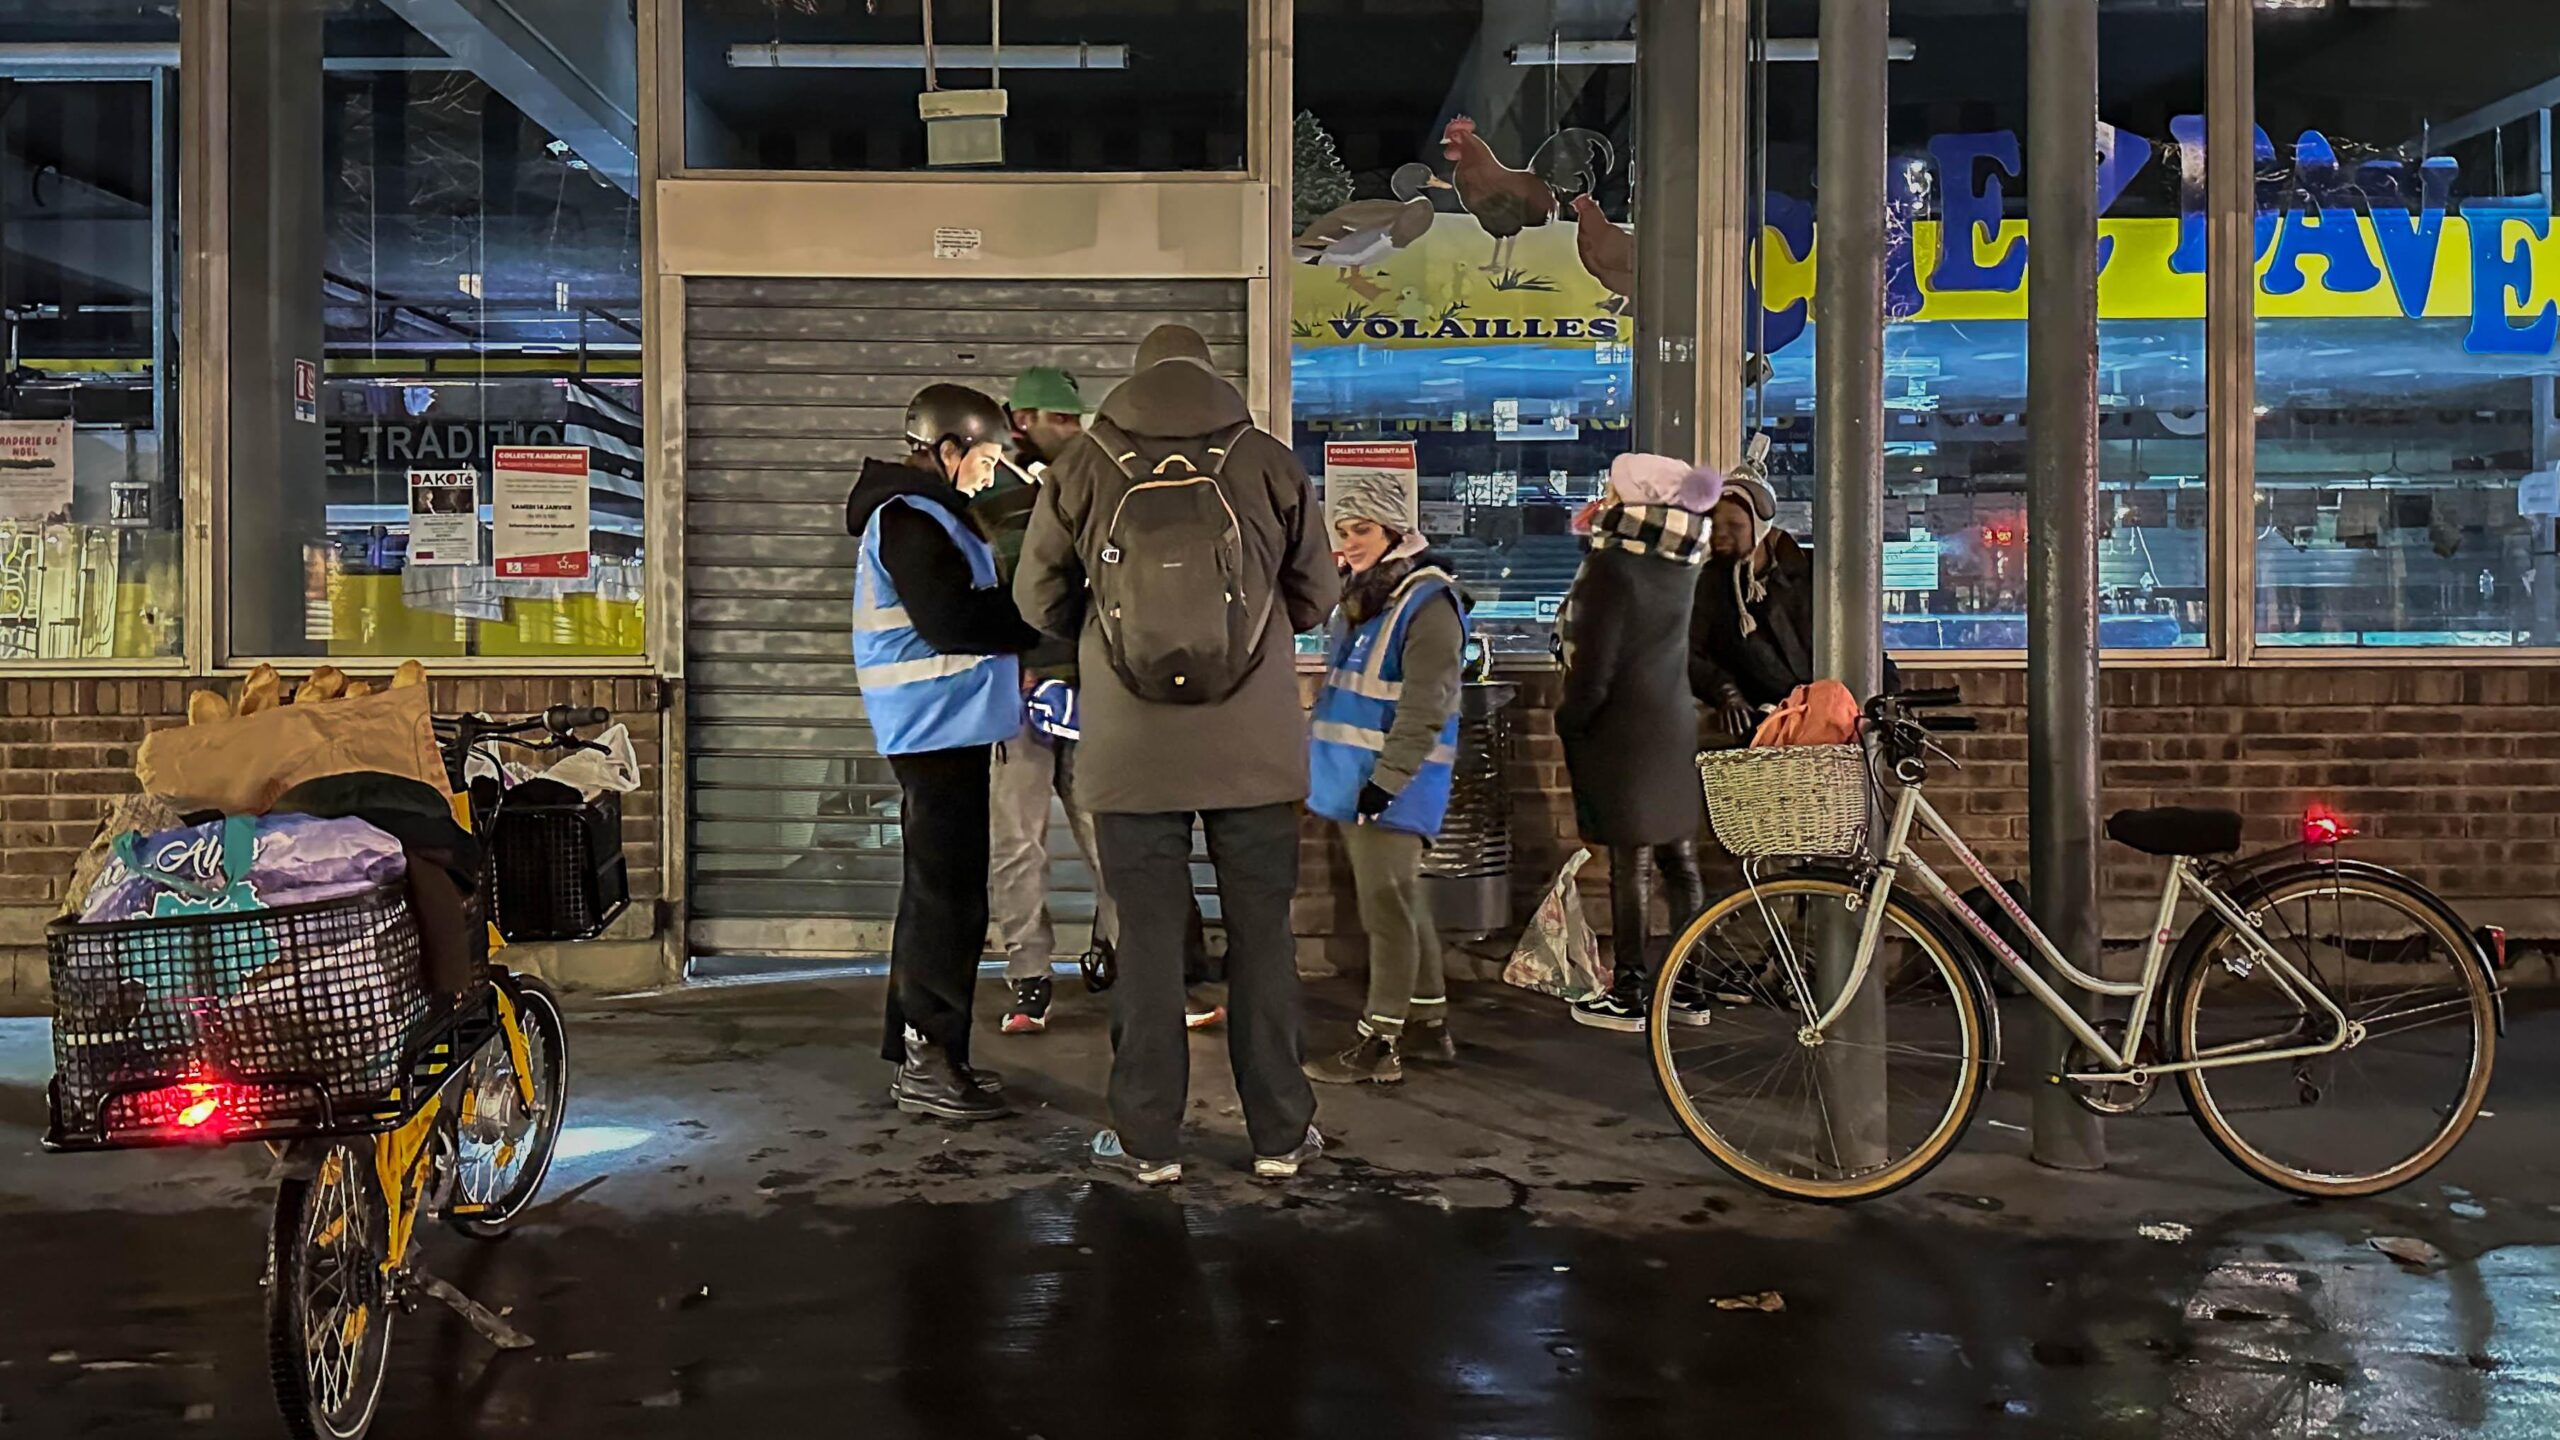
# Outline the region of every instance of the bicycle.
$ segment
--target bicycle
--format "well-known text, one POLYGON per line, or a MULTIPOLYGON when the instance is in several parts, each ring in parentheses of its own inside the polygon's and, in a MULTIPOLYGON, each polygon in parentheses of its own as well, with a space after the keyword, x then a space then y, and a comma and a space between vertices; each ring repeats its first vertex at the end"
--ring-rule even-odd
MULTIPOLYGON (((264 1275, 268 1372, 287 1431, 299 1440, 360 1440, 380 1408, 394 1319, 428 1297, 445 1303, 501 1349, 529 1346, 527 1337, 420 1264, 420 1226, 440 1221, 471 1240, 497 1240, 522 1219, 547 1177, 564 1123, 567 1079, 566 1029, 558 999, 544 982, 485 961, 485 981, 458 1000, 432 1001, 416 977, 420 940, 407 891, 397 882, 352 898, 214 916, 57 926, 47 936, 57 976, 87 976, 59 994, 57 1024, 113 1044, 116 1074, 71 1099, 64 1064, 50 1091, 46 1149, 72 1151, 263 1141, 281 1165, 264 1275), (354 1048, 385 1032, 402 1038, 392 1057, 373 1061, 354 1048), (237 1007, 265 976, 270 1008, 252 1018, 237 1007), (308 972, 283 989, 277 958, 303 960, 308 972), (130 1074, 138 1057, 152 1061, 152 1074, 130 1074)), ((436 722, 450 777, 503 742, 546 753, 591 746, 569 732, 608 720, 604 711, 555 707, 536 719, 502 723, 475 716, 436 722)), ((504 799, 476 806, 461 786, 454 814, 498 847, 504 799)), ((505 944, 493 925, 486 937, 492 952, 505 944)))
POLYGON ((1699 757, 1716 832, 1745 862, 1745 886, 1689 923, 1662 969, 1648 1027, 1657 1079, 1683 1131, 1723 1169, 1774 1195, 1832 1204, 1882 1196, 1919 1179, 1958 1145, 2001 1058, 2000 1023, 1985 966, 1964 931, 2071 1035, 2060 1072, 2043 1076, 2101 1115, 2138 1112, 2164 1077, 2176 1076, 2197 1125, 2228 1160, 2276 1189, 2324 1199, 2374 1195, 2410 1182, 2444 1159, 2481 1114, 2505 1017, 2487 946, 2442 899, 2405 875, 2335 853, 2345 827, 2323 814, 2306 820, 2305 843, 2240 859, 2242 818, 2232 811, 2173 808, 2118 812, 2106 825, 2112 840, 2170 863, 2137 980, 2110 980, 2065 958, 1924 794, 1937 733, 1976 728, 1967 716, 1921 717, 1962 703, 1951 688, 1871 700, 1855 745, 1712 753, 1699 757), (1912 847, 1922 831, 1941 842, 2062 984, 2130 1004, 2120 1020, 2089 1021, 1912 847), (1673 995, 1720 995, 1703 1027, 1672 1027, 1673 995), (1880 855, 1865 849, 1870 803, 1889 818, 1880 855), (1766 879, 1760 862, 1778 855, 1811 858, 1766 879), (2201 907, 2181 936, 2175 925, 2187 901, 2201 907), (2345 1115, 2357 1095, 2380 1103, 2345 1115), (1881 804, 1888 773, 1899 792, 1881 804))

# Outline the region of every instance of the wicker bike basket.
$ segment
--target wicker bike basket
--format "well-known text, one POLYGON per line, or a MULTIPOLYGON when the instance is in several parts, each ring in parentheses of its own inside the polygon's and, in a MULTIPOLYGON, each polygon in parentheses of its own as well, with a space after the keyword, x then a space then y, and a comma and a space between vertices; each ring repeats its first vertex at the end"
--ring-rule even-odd
POLYGON ((1777 856, 1848 857, 1864 847, 1867 824, 1867 780, 1863 750, 1857 745, 1808 745, 1709 751, 1697 756, 1705 798, 1716 839, 1738 859, 1777 856))
POLYGON ((420 937, 404 883, 395 881, 345 898, 261 910, 88 924, 60 920, 47 930, 47 946, 55 1009, 51 1143, 58 1148, 107 1148, 383 1128, 400 1110, 415 1047, 442 1017, 420 974, 420 937), (204 1125, 217 1095, 222 1112, 219 1126, 204 1125))

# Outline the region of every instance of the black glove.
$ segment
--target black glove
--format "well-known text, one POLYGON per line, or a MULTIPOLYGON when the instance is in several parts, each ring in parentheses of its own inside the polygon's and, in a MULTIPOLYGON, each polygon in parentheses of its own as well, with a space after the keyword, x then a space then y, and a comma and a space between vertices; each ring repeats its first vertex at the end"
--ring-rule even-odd
POLYGON ((1384 789, 1373 781, 1364 785, 1355 802, 1356 813, 1362 822, 1373 819, 1387 810, 1396 798, 1395 793, 1384 789))
POLYGON ((1748 702, 1737 689, 1726 687, 1717 703, 1717 711, 1720 722, 1729 733, 1739 738, 1747 738, 1755 732, 1761 720, 1758 710, 1748 702))

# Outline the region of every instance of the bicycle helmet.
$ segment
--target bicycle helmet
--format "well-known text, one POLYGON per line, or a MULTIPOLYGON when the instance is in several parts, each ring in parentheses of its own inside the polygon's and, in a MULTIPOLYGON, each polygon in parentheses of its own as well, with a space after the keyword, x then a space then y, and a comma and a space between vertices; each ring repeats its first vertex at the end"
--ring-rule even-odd
POLYGON ((1011 437, 1011 416, 995 399, 977 390, 956 384, 935 384, 917 392, 905 410, 904 436, 916 450, 934 450, 943 440, 953 440, 968 448, 984 442, 1003 444, 1011 437))

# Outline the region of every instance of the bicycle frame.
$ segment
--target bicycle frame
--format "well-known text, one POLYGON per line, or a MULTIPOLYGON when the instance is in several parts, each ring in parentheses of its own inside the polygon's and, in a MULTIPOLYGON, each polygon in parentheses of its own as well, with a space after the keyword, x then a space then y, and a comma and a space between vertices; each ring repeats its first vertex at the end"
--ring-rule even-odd
MULTIPOLYGON (((2173 857, 2152 930, 2139 982, 2111 982, 2085 972, 2065 958, 1913 783, 1899 792, 1884 853, 1868 892, 1854 966, 1844 986, 1810 1028, 1815 1037, 1827 1033, 1849 1009, 1868 978, 1881 938, 1887 903, 1904 868, 1910 869, 1920 888, 1961 921, 2069 1032, 2112 1070, 2068 1074, 2062 1078, 2091 1083, 2135 1081, 2164 1074, 2327 1055, 2350 1047, 2359 1031, 2316 981, 2306 976, 2261 936, 2260 929, 2185 857, 2173 857), (2319 1045, 2284 1045, 2284 1035, 2219 1047, 2206 1054, 2164 1064, 2138 1065, 2135 1053, 2162 988, 2180 900, 2189 894, 2222 918, 2305 1014, 2316 1008, 2332 1022, 2333 1033, 2319 1045), (2111 1044, 1910 846, 1914 830, 1923 827, 1947 846, 2055 972, 2072 986, 2095 995, 2133 1000, 2122 1048, 2111 1044)), ((1788 953, 1786 967, 1800 987, 1802 966, 1788 953)), ((1799 994, 1799 1002, 1811 1013, 1810 995, 1799 994)))

